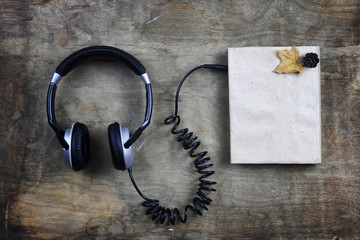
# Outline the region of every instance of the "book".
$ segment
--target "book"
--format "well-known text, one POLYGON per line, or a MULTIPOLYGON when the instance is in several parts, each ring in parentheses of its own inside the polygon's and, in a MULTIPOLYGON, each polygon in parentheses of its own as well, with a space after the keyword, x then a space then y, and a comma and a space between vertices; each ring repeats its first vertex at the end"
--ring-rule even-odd
MULTIPOLYGON (((291 49, 291 47, 254 47, 228 48, 229 78, 229 95, 231 163, 236 164, 315 164, 321 162, 321 97, 320 74, 320 63, 314 68, 305 68, 303 73, 280 74, 272 72, 280 62, 276 50, 291 49)), ((315 46, 297 47, 301 57, 310 52, 317 53, 320 59, 320 48, 315 46)))

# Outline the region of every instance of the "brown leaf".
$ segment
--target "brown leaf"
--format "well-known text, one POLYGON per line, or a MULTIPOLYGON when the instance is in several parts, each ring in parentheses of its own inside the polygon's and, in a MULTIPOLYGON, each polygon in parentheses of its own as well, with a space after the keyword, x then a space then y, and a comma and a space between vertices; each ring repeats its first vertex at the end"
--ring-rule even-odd
POLYGON ((284 49, 286 50, 277 50, 278 56, 281 60, 281 62, 276 68, 273 72, 280 73, 280 74, 285 73, 293 73, 298 72, 303 73, 304 69, 303 67, 303 63, 299 62, 300 59, 299 52, 294 45, 291 51, 284 49))

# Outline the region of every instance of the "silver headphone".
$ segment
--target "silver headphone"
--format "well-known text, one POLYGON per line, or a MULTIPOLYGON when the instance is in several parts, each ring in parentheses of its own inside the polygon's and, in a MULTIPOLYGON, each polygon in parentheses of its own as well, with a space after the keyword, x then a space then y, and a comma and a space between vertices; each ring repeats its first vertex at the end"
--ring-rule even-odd
POLYGON ((48 89, 47 100, 47 115, 49 124, 56 134, 57 138, 62 146, 65 162, 68 166, 76 171, 83 169, 87 166, 89 159, 89 132, 86 125, 78 122, 74 123, 70 128, 64 131, 56 121, 55 112, 55 98, 57 86, 63 77, 84 61, 96 57, 114 59, 126 64, 133 72, 141 77, 145 85, 146 91, 146 109, 144 122, 140 126, 132 135, 128 128, 122 126, 116 122, 109 125, 108 130, 109 141, 114 167, 119 170, 125 170, 131 167, 134 159, 135 150, 133 144, 140 136, 144 129, 149 125, 152 112, 152 91, 149 78, 145 68, 136 58, 123 50, 108 46, 91 46, 75 52, 62 61, 58 66, 52 78, 48 89))

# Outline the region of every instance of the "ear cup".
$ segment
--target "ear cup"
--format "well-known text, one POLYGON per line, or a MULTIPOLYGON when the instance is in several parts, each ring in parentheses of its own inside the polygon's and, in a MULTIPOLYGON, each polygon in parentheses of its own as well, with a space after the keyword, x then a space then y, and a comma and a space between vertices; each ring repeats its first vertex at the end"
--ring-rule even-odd
POLYGON ((114 167, 119 170, 126 170, 126 168, 124 156, 122 139, 120 133, 120 127, 119 123, 115 122, 115 123, 109 125, 108 129, 108 133, 109 141, 112 157, 114 167))
POLYGON ((72 168, 76 171, 83 169, 87 166, 89 159, 89 134, 87 126, 84 124, 78 122, 74 124, 72 132, 71 141, 71 150, 72 168))

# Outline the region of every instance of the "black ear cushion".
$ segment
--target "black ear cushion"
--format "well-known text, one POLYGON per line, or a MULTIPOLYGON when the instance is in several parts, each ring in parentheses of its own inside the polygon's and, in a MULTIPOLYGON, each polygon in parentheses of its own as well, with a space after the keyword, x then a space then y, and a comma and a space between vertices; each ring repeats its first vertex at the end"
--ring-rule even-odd
POLYGON ((115 122, 115 123, 109 125, 108 130, 109 141, 112 157, 114 167, 119 170, 126 170, 126 169, 123 152, 123 145, 121 140, 119 123, 115 122))
POLYGON ((89 159, 89 134, 87 126, 84 124, 78 122, 74 124, 73 129, 71 140, 71 156, 73 169, 76 171, 83 169, 87 166, 89 159))

